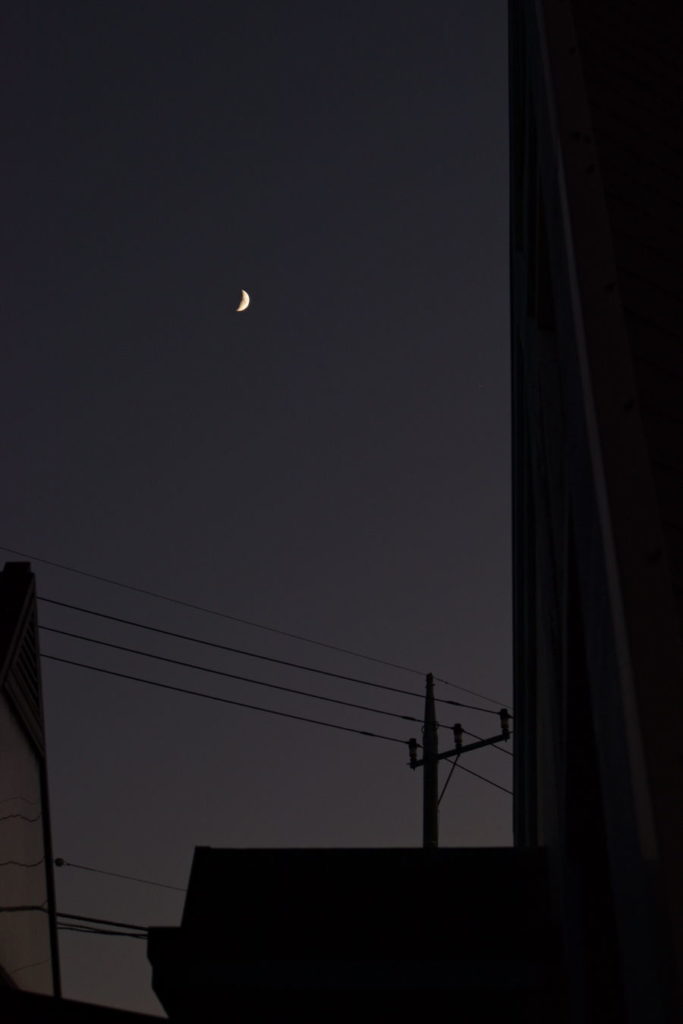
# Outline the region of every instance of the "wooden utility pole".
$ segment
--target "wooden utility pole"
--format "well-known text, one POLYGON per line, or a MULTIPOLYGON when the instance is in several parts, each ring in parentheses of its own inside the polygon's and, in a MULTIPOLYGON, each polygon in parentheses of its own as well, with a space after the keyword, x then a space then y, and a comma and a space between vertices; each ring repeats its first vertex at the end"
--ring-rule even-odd
POLYGON ((426 677, 426 690, 422 748, 424 757, 417 756, 420 745, 416 738, 408 739, 409 757, 409 765, 413 770, 419 767, 424 768, 423 783, 423 848, 438 848, 438 807, 440 798, 438 792, 438 761, 455 757, 455 762, 451 762, 454 768, 461 755, 467 752, 510 740, 510 713, 504 708, 499 711, 501 732, 497 735, 466 744, 462 742, 464 730, 460 722, 453 726, 455 747, 440 753, 438 747, 438 725, 436 719, 433 675, 429 673, 426 677))
POLYGON ((423 848, 438 848, 438 730, 435 711, 434 688, 434 679, 431 672, 426 677, 426 688, 423 742, 424 760, 423 789, 423 848))

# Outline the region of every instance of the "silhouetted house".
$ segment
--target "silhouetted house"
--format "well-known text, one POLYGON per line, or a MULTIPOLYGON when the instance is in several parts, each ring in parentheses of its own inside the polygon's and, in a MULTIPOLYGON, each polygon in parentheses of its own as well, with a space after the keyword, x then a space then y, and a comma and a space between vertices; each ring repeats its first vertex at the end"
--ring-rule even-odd
POLYGON ((159 1018, 61 998, 60 990, 44 730, 36 606, 35 578, 28 563, 6 563, 0 575, 0 1021, 4 1024, 91 1024, 143 1024, 159 1018))
POLYGON ((650 5, 641 0, 517 0, 510 4, 511 261, 514 434, 514 594, 516 767, 515 832, 518 845, 547 848, 562 930, 572 1021, 681 1021, 683 966, 683 656, 683 158, 681 123, 683 15, 681 5, 650 5))
POLYGON ((45 749, 34 578, 28 563, 7 563, 0 575, 0 984, 46 994, 60 994, 45 749))
POLYGON ((429 1005, 435 1012, 440 1004, 459 1018, 475 1021, 505 1020, 522 1024, 562 1022, 557 943, 549 918, 546 861, 542 850, 488 849, 436 850, 423 849, 225 850, 198 848, 195 853, 181 928, 151 928, 148 951, 153 967, 153 988, 171 1020, 346 1021, 353 1019, 419 1019, 429 1005))

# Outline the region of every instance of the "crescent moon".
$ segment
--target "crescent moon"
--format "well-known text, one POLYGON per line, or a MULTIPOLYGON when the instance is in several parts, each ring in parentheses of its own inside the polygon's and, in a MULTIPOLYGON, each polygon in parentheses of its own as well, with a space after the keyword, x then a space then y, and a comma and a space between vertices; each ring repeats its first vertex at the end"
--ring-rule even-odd
POLYGON ((250 303, 250 298, 248 293, 244 290, 242 290, 241 297, 238 307, 237 306, 236 311, 240 312, 246 310, 250 303))

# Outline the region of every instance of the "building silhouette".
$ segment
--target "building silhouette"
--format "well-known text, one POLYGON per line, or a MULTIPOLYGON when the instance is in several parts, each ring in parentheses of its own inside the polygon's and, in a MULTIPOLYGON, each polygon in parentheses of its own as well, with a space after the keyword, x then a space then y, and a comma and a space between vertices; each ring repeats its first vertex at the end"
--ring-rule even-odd
POLYGON ((682 194, 680 6, 586 0, 516 0, 510 4, 511 237, 513 441, 515 704, 515 842, 547 849, 566 966, 568 1007, 572 1021, 680 1021, 683 971, 683 763, 680 726, 683 712, 683 309, 682 194))
POLYGON ((549 913, 547 858, 541 849, 196 849, 181 927, 151 929, 147 953, 153 967, 153 988, 172 1021, 241 1019, 343 1022, 358 1018, 411 1020, 442 1003, 470 1021, 488 1021, 500 1017, 514 1024, 532 1024, 563 1020, 557 932, 549 913))
POLYGON ((6 563, 0 578, 0 984, 50 995, 58 995, 60 991, 43 712, 34 577, 28 563, 6 563))
POLYGON ((110 1024, 143 1024, 159 1018, 61 998, 48 791, 48 780, 39 651, 35 577, 28 562, 8 562, 0 573, 0 1020, 5 1024, 33 1024, 38 1021, 71 1024, 95 1022, 110 1024))

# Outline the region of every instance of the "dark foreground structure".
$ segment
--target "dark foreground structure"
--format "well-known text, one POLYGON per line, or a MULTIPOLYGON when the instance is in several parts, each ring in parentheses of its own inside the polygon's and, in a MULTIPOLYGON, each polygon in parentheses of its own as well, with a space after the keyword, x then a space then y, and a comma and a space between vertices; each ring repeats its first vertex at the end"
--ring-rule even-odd
POLYGON ((506 849, 420 850, 223 850, 199 847, 195 854, 181 928, 152 928, 148 948, 155 992, 172 1020, 347 1021, 354 1019, 411 1020, 444 1002, 465 1019, 476 1021, 500 1018, 521 1024, 559 1020, 558 938, 550 920, 546 860, 543 851, 506 849))
POLYGON ((56 912, 48 794, 48 782, 35 579, 28 562, 8 562, 0 572, 0 1020, 5 1024, 84 1024, 91 1021, 106 1024, 142 1024, 159 1018, 102 1007, 61 998, 56 912))
POLYGON ((511 277, 512 297, 516 795, 515 840, 522 847, 542 846, 548 851, 556 918, 561 925, 571 1021, 682 1021, 683 939, 683 658, 683 156, 681 122, 683 13, 680 5, 650 4, 637 0, 517 0, 510 4, 511 158, 511 277))
POLYGON ((51 996, 42 995, 12 987, 0 987, 0 1020, 5 1024, 153 1024, 163 1018, 51 996))
POLYGON ((49 813, 45 740, 34 576, 28 563, 7 563, 0 574, 0 986, 24 988, 49 995, 59 995, 60 987, 49 813))

